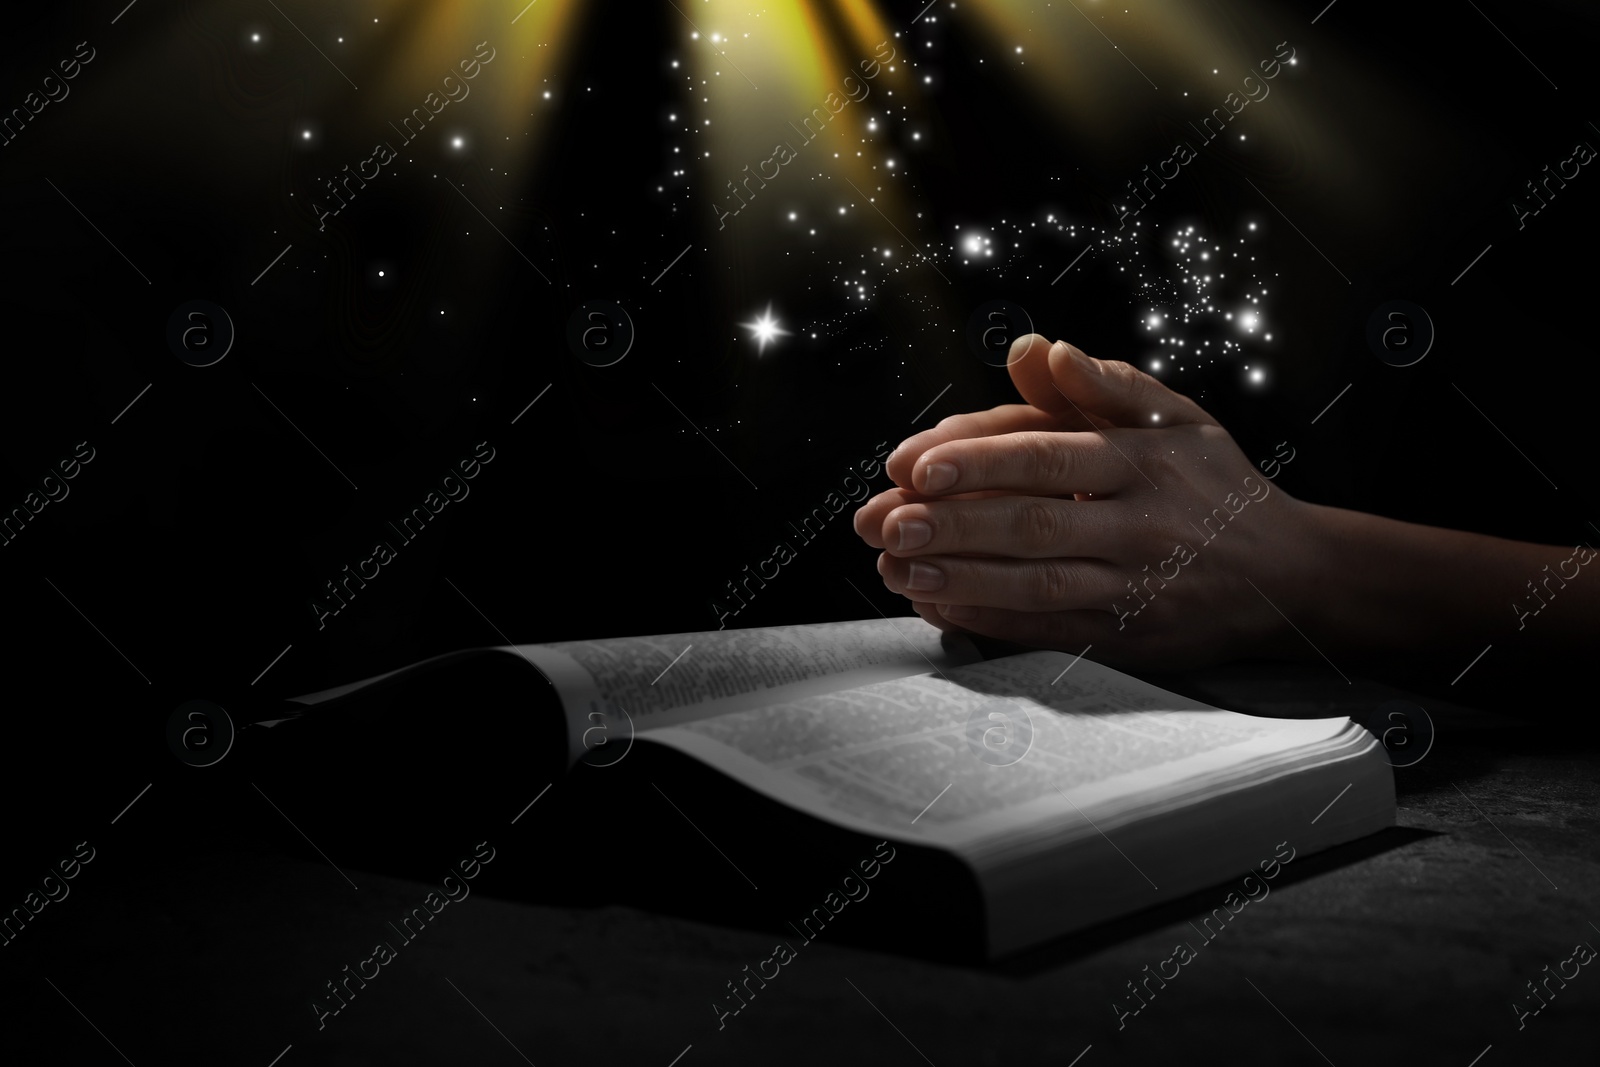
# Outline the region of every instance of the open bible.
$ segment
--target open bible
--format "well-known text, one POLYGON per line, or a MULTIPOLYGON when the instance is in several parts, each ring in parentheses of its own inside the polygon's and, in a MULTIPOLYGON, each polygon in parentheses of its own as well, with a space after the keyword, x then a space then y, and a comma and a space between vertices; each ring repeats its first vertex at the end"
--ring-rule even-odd
POLYGON ((976 646, 913 617, 511 646, 452 653, 376 678, 295 699, 307 712, 450 663, 462 670, 488 656, 525 673, 529 687, 554 687, 565 721, 568 764, 624 762, 637 749, 665 746, 702 763, 726 780, 828 825, 889 842, 942 850, 970 869, 983 900, 983 948, 990 959, 1235 878, 1266 856, 1310 853, 1381 830, 1395 822, 1393 773, 1378 738, 1348 718, 1276 719, 1234 713, 1174 694, 1081 657, 1035 650, 985 660, 976 646))

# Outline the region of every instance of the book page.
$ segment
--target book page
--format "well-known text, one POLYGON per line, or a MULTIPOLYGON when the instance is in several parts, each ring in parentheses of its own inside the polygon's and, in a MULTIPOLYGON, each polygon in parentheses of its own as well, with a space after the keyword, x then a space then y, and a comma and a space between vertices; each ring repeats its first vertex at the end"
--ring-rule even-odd
POLYGON ((917 616, 829 623, 523 645, 511 649, 534 663, 555 686, 569 717, 569 756, 577 760, 589 746, 584 734, 614 742, 645 731, 978 661, 982 654, 965 638, 949 637, 917 616))
POLYGON ((1336 738, 1349 724, 1348 719, 1274 720, 1234 714, 1173 694, 1095 663, 1054 652, 1033 652, 697 721, 649 735, 692 754, 754 788, 854 830, 956 845, 1002 836, 1036 823, 1060 827, 1064 818, 1092 834, 1082 812, 1093 809, 1106 819, 1151 804, 1160 792, 1181 782, 1190 793, 1269 763, 1291 749, 1336 738))
MULTIPOLYGON (((422 673, 513 650, 509 649, 471 648, 436 655, 378 675, 312 693, 285 699, 284 703, 304 705, 309 708, 330 705, 349 697, 370 693, 386 686, 401 683, 422 673)), ((287 720, 282 717, 258 722, 259 726, 271 727, 287 720)))

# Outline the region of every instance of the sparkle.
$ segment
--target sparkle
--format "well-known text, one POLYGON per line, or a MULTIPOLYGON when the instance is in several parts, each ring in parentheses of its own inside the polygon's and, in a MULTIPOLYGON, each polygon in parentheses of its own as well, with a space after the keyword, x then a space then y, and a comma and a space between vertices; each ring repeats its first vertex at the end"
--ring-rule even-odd
POLYGON ((789 336, 790 332, 780 328, 771 312, 770 302, 762 317, 754 322, 741 324, 742 328, 752 330, 758 342, 758 354, 764 351, 767 343, 774 340, 778 335, 789 336))

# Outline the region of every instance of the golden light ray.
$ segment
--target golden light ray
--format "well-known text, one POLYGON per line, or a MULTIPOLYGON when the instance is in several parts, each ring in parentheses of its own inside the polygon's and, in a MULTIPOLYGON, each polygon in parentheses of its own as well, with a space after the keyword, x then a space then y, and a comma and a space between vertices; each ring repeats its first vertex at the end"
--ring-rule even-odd
MULTIPOLYGON (((883 116, 887 90, 905 80, 878 61, 878 54, 897 54, 901 46, 872 5, 861 0, 780 0, 754 12, 732 0, 712 0, 683 9, 680 43, 692 83, 692 158, 706 190, 705 221, 717 232, 737 225, 741 232, 733 241, 769 240, 780 217, 793 209, 815 220, 853 203, 853 213, 872 216, 865 224, 882 231, 882 242, 899 247, 903 242, 880 213, 902 228, 907 225, 882 159, 887 149, 864 136, 869 118, 883 116)), ((726 241, 721 255, 739 255, 726 241)))
POLYGON ((1236 143, 1241 132, 1275 146, 1288 158, 1292 176, 1315 190, 1365 201, 1385 195, 1374 174, 1361 172, 1354 163, 1360 156, 1328 115, 1315 113, 1327 107, 1326 92, 1314 96, 1281 91, 1294 81, 1281 75, 1295 68, 1278 60, 1279 31, 1287 35, 1287 53, 1308 43, 1308 34, 1268 29, 1276 25, 1276 15, 1255 3, 1219 22, 1218 10, 1175 0, 1143 0, 1137 18, 1103 18, 1113 7, 1102 0, 1083 0, 1047 9, 1027 0, 991 0, 961 8, 992 49, 1007 57, 1023 46, 1015 77, 1044 91, 1051 112, 1093 153, 1113 159, 1127 152, 1130 119, 1141 124, 1156 107, 1168 118, 1162 127, 1200 151, 1236 114, 1248 120, 1248 129, 1231 129, 1227 136, 1236 143))
POLYGON ((433 111, 446 131, 460 125, 473 130, 517 131, 514 145, 536 161, 540 134, 555 109, 541 107, 543 91, 557 85, 576 54, 577 0, 498 0, 492 3, 439 3, 428 0, 391 0, 375 17, 395 27, 396 41, 389 47, 386 60, 363 88, 362 108, 371 110, 374 119, 388 121, 402 139, 389 142, 397 149, 414 137, 433 111), (479 72, 471 80, 463 79, 463 61, 479 72), (451 76, 466 89, 444 87, 445 77, 451 76), (458 94, 441 108, 438 100, 450 92, 458 94))
POLYGON ((848 28, 856 51, 869 55, 879 42, 893 37, 894 30, 879 13, 875 4, 867 0, 831 0, 831 3, 820 5, 824 10, 831 7, 848 28))

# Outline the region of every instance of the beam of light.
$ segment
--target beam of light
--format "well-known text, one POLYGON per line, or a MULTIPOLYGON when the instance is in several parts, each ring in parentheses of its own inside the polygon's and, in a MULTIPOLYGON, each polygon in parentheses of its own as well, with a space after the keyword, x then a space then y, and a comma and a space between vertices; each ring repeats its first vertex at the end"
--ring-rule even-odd
MULTIPOLYGON (((954 14, 978 32, 977 45, 999 77, 1003 70, 1044 98, 1048 111, 1092 154, 1105 159, 1128 158, 1128 115, 1141 112, 1141 97, 1168 119, 1160 127, 1171 138, 1155 158, 1130 159, 1129 179, 1147 162, 1153 166, 1181 140, 1198 152, 1236 150, 1241 132, 1249 134, 1248 146, 1262 139, 1290 153, 1295 180, 1358 204, 1392 199, 1394 192, 1355 162, 1362 156, 1344 129, 1317 113, 1327 105, 1292 88, 1305 64, 1273 63, 1281 38, 1258 28, 1273 25, 1269 10, 1256 0, 1247 0, 1225 21, 1213 9, 1179 0, 1144 0, 1134 12, 1095 0, 1073 0, 1047 7, 1028 0, 990 0, 960 6, 954 14), (1040 50, 1029 45, 1049 45, 1049 60, 1039 59, 1040 50), (1275 77, 1264 80, 1263 62, 1275 77)), ((1379 86, 1370 80, 1362 86, 1372 100, 1409 98, 1411 92, 1393 80, 1379 86)), ((1314 43, 1306 31, 1285 31, 1288 47, 1302 52, 1314 43)))
MULTIPOLYGON (((313 105, 330 128, 318 138, 329 145, 350 145, 352 166, 382 142, 404 159, 447 155, 514 130, 511 157, 496 156, 512 172, 538 160, 542 134, 556 111, 540 94, 562 80, 577 55, 578 0, 539 0, 512 22, 527 0, 441 3, 434 0, 379 0, 364 6, 367 24, 360 32, 336 30, 348 17, 306 0, 279 0, 283 13, 318 41, 343 36, 332 57, 362 85, 358 93, 329 84, 313 105)), ((247 116, 255 119, 260 93, 246 92, 247 116)), ((238 113, 235 92, 213 94, 238 113)))
MULTIPOLYGON (((387 0, 373 12, 388 29, 383 61, 375 87, 383 117, 398 123, 420 106, 426 116, 425 95, 432 90, 444 98, 443 78, 452 74, 463 86, 428 126, 427 136, 441 147, 449 145, 449 129, 458 126, 481 132, 516 130, 515 148, 537 159, 541 132, 556 111, 545 103, 542 92, 554 85, 570 91, 561 81, 570 63, 577 58, 577 0, 540 0, 529 8, 526 0, 467 3, 439 3, 428 0, 387 0), (463 81, 460 61, 472 61, 478 48, 495 58, 479 65, 477 77, 463 81), (442 129, 444 120, 455 121, 442 129)), ((417 124, 416 119, 401 131, 409 134, 417 124)))
MULTIPOLYGON (((406 207, 419 227, 437 232, 446 220, 461 217, 473 226, 492 216, 509 241, 527 216, 542 212, 504 194, 536 168, 545 170, 542 147, 557 108, 539 98, 538 89, 562 82, 563 72, 580 57, 576 32, 584 6, 576 0, 407 0, 366 0, 358 17, 316 0, 277 0, 275 16, 292 23, 312 44, 301 48, 304 75, 268 74, 232 63, 218 65, 219 76, 229 80, 209 97, 233 115, 257 124, 294 90, 305 115, 316 115, 314 128, 300 120, 291 125, 297 148, 280 172, 278 193, 281 209, 318 229, 326 222, 330 234, 371 221, 381 195, 368 189, 378 172, 385 180, 414 163, 413 173, 432 174, 434 163, 469 159, 480 145, 493 150, 497 182, 477 182, 461 197, 440 180, 437 195, 411 195, 406 207), (298 151, 308 127, 320 152, 298 151)), ((353 349, 376 356, 406 321, 403 316, 369 317, 342 315, 339 327, 353 349)), ((209 5, 193 4, 187 15, 197 32, 216 49, 264 48, 274 40, 270 27, 249 25, 223 36, 195 13, 209 5), (246 43, 251 32, 260 32, 261 43, 246 43)), ((548 282, 529 271, 527 284, 540 287, 548 282)))
POLYGON ((832 233, 842 226, 869 228, 872 243, 902 243, 893 226, 917 240, 923 231, 897 191, 906 167, 885 127, 889 107, 899 108, 912 84, 904 61, 910 47, 869 0, 771 0, 757 11, 736 0, 711 0, 683 7, 678 38, 688 100, 675 146, 693 154, 697 208, 710 230, 721 233, 711 246, 717 256, 738 259, 740 243, 771 239, 789 213, 797 209, 808 218, 825 220, 832 233), (895 55, 889 63, 879 62, 879 55, 895 55))

